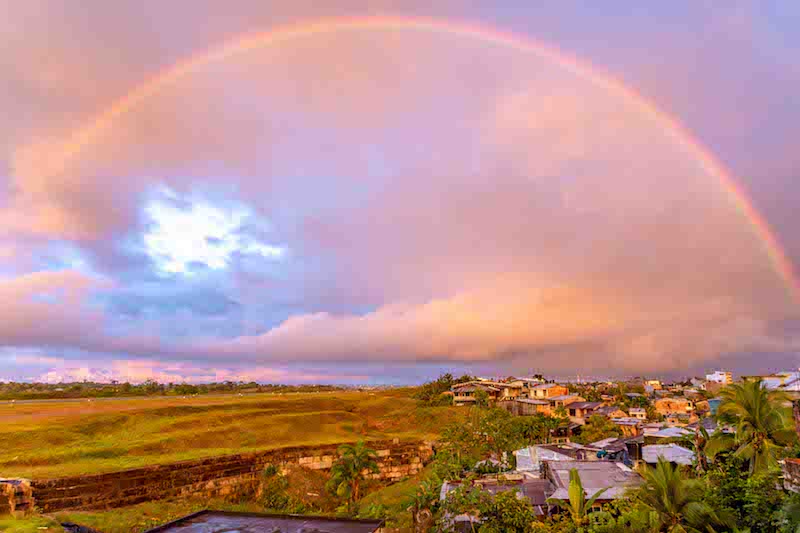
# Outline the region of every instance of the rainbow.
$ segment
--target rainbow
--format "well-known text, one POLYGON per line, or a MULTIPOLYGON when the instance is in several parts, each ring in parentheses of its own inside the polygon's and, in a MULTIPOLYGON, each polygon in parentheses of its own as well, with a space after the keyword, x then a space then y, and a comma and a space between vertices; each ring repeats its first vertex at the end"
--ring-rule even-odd
POLYGON ((767 223, 754 207, 743 190, 720 162, 675 118, 660 110, 643 96, 610 75, 563 52, 533 40, 493 29, 434 19, 380 16, 360 18, 332 18, 278 28, 258 33, 241 36, 221 45, 195 55, 164 70, 134 89, 98 115, 87 125, 75 131, 63 145, 48 175, 61 173, 67 164, 111 126, 116 119, 132 111, 138 104, 157 94, 164 88, 204 66, 251 51, 296 39, 322 34, 363 29, 389 29, 439 33, 480 40, 538 56, 550 61, 597 86, 623 98, 636 109, 659 123, 680 146, 695 156, 704 170, 718 179, 732 202, 747 219, 752 230, 764 247, 773 267, 789 289, 796 301, 800 303, 800 282, 795 275, 793 266, 767 223))

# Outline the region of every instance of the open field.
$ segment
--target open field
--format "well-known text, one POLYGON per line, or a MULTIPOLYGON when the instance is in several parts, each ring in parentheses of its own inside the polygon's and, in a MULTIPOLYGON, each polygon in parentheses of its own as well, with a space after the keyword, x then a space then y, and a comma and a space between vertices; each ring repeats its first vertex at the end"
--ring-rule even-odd
POLYGON ((332 444, 360 439, 411 438, 433 439, 447 422, 461 415, 459 409, 443 407, 420 407, 408 389, 376 392, 350 392, 234 395, 117 399, 86 401, 55 401, 20 403, 0 402, 0 477, 48 478, 71 475, 97 473, 217 455, 238 453, 299 445, 332 444))

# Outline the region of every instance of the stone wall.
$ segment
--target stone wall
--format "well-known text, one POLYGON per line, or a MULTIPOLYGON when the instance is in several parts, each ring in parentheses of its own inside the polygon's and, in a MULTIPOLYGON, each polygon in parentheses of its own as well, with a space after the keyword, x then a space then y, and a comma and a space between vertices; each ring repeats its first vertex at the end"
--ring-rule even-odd
MULTIPOLYGON (((255 486, 264 467, 269 464, 283 466, 295 465, 315 470, 329 470, 337 457, 338 444, 314 447, 296 447, 244 454, 214 457, 102 474, 43 480, 32 480, 31 486, 36 506, 45 512, 77 509, 112 508, 171 497, 197 496, 220 497, 241 489, 255 486)), ((396 441, 374 441, 366 443, 378 453, 379 473, 369 476, 375 479, 394 481, 416 474, 433 455, 431 444, 422 441, 400 442, 396 441)))
POLYGON ((17 479, 0 479, 0 516, 12 514, 12 515, 25 514, 33 510, 33 499, 30 484, 27 480, 17 479))

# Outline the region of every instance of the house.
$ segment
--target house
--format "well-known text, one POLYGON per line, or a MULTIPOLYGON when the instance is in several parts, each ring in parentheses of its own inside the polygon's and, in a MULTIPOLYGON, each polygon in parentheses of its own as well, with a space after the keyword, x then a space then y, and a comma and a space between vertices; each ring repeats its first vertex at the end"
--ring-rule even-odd
POLYGON ((642 483, 642 477, 622 462, 600 461, 544 461, 544 470, 545 476, 556 489, 550 497, 558 500, 569 501, 569 476, 572 469, 577 470, 586 493, 590 496, 599 490, 606 488, 605 492, 596 500, 595 505, 598 510, 604 503, 624 497, 629 490, 634 489, 642 483))
POLYGON ((475 395, 478 390, 486 392, 490 401, 496 401, 500 398, 501 389, 485 382, 472 381, 454 385, 450 388, 453 394, 453 399, 454 405, 465 405, 473 403, 476 401, 475 395))
POLYGON ((674 465, 680 465, 687 466, 692 465, 695 455, 693 451, 674 443, 667 444, 656 444, 646 445, 642 447, 642 460, 649 466, 655 466, 661 457, 674 465))
POLYGON ((694 432, 682 427, 675 426, 673 427, 667 427, 651 433, 645 433, 644 437, 645 441, 645 444, 658 444, 663 439, 673 439, 691 436, 694 432))
POLYGON ((601 449, 591 446, 585 446, 575 443, 557 443, 555 444, 542 444, 534 445, 512 452, 516 457, 516 470, 526 472, 541 473, 543 468, 543 461, 584 461, 599 460, 597 453, 601 449))
POLYGON ((384 526, 384 520, 371 520, 330 517, 259 513, 203 510, 149 530, 147 533, 166 532, 173 533, 239 531, 316 531, 364 533, 375 533, 381 531, 384 526))
POLYGON ((625 396, 630 399, 632 399, 645 398, 645 396, 643 394, 639 393, 625 393, 625 396))
POLYGON ((645 408, 635 407, 631 407, 633 408, 629 408, 629 414, 631 418, 635 418, 639 420, 647 420, 647 412, 645 408))
POLYGON ((611 422, 618 426, 622 431, 623 436, 629 437, 636 436, 640 433, 642 423, 640 419, 629 417, 621 417, 617 418, 612 418, 611 422))
POLYGON ((610 419, 615 418, 627 417, 628 413, 616 406, 611 405, 609 406, 603 406, 595 409, 594 414, 598 415, 603 416, 610 419))
POLYGON ((658 380, 646 380, 643 385, 646 393, 651 394, 658 390, 662 390, 663 388, 661 382, 658 380))
MULTIPOLYGON (((518 498, 525 498, 529 500, 534 509, 535 514, 539 517, 543 517, 549 514, 550 505, 546 504, 548 497, 554 490, 550 481, 531 474, 514 472, 505 474, 501 477, 496 475, 490 475, 479 478, 472 481, 472 486, 488 493, 495 495, 501 492, 512 491, 516 492, 518 498)), ((472 515, 463 514, 449 517, 451 529, 458 532, 468 532, 473 530, 473 524, 480 522, 480 518, 472 515)), ((440 490, 439 500, 444 501, 447 497, 448 493, 468 482, 464 480, 444 481, 440 490)))
POLYGON ((670 413, 666 415, 664 420, 667 426, 685 426, 689 424, 698 420, 698 417, 693 413, 679 413, 670 413))
POLYGON ((548 402, 550 403, 550 408, 554 413, 560 406, 565 408, 572 403, 577 402, 582 402, 586 400, 580 396, 569 394, 565 394, 567 395, 553 396, 548 398, 548 402))
POLYGON ((725 385, 729 385, 733 383, 732 373, 729 371, 717 371, 705 375, 706 382, 718 383, 725 385))
POLYGON ((524 398, 516 398, 511 401, 500 402, 498 405, 517 416, 532 416, 538 414, 551 415, 550 402, 544 400, 540 400, 524 398))
POLYGON ((639 436, 618 438, 614 437, 608 438, 587 445, 592 448, 601 448, 597 456, 603 460, 622 462, 629 466, 632 466, 641 460, 641 451, 644 440, 643 436, 639 436))
POLYGON ((528 390, 528 397, 532 399, 548 399, 556 396, 569 395, 569 390, 564 386, 553 383, 537 384, 528 390))
POLYGON ((455 405, 463 405, 475 402, 475 393, 479 390, 485 391, 488 395, 490 401, 496 402, 510 400, 519 396, 522 390, 522 385, 518 384, 484 380, 476 380, 457 384, 452 386, 453 400, 455 405))
POLYGON ((603 406, 602 402, 596 402, 578 401, 570 403, 566 407, 570 420, 581 425, 585 424, 587 419, 594 414, 595 409, 603 406))
POLYGON ((654 400, 654 407, 659 414, 666 415, 673 413, 690 413, 694 411, 694 401, 690 399, 678 397, 671 397, 667 398, 662 398, 654 400))

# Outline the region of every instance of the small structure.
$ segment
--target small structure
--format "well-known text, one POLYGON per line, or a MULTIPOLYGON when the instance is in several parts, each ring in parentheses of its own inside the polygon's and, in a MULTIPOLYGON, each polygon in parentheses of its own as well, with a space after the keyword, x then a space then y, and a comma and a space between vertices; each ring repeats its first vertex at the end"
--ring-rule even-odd
POLYGON ((567 409, 570 420, 581 425, 585 424, 587 419, 594 414, 595 409, 602 407, 602 402, 597 402, 577 401, 568 404, 567 409))
POLYGON ((645 444, 656 444, 663 439, 672 439, 686 437, 692 435, 693 432, 685 428, 676 426, 674 427, 667 427, 651 433, 644 435, 645 439, 645 444))
POLYGON ((507 410, 517 416, 532 416, 538 414, 551 415, 550 403, 548 401, 524 398, 516 398, 513 400, 499 403, 499 406, 507 410))
POLYGON ((565 408, 569 405, 576 402, 583 402, 585 399, 577 395, 568 394, 564 395, 554 396, 547 398, 550 403, 551 410, 554 411, 560 407, 564 407, 565 408))
POLYGON ((599 459, 596 453, 601 449, 591 445, 585 446, 575 443, 560 443, 558 444, 538 444, 515 451, 517 465, 516 470, 523 472, 530 472, 538 474, 542 472, 544 461, 590 461, 599 459))
MULTIPOLYGON (((548 515, 550 507, 547 503, 547 499, 553 488, 549 480, 524 473, 516 474, 512 473, 501 476, 493 475, 483 477, 473 481, 472 486, 496 496, 499 492, 514 491, 518 498, 525 498, 529 500, 533 507, 536 515, 542 517, 548 515)), ((480 523, 480 518, 473 515, 463 514, 448 517, 455 531, 472 531, 472 523, 480 523)), ((459 479, 452 481, 445 481, 442 485, 439 498, 442 502, 446 499, 449 492, 461 486, 465 482, 459 479)))
POLYGON ((584 462, 580 461, 544 461, 546 476, 556 488, 550 498, 569 501, 569 480, 570 472, 573 468, 577 470, 586 493, 590 495, 603 488, 608 488, 596 502, 597 506, 615 499, 621 498, 630 490, 639 486, 642 481, 641 476, 621 462, 601 461, 584 462))
POLYGON ((569 395, 569 391, 567 387, 553 383, 546 383, 540 384, 531 387, 528 393, 529 398, 536 399, 546 399, 544 400, 557 396, 569 395))
POLYGON ((618 426, 622 430, 623 436, 637 436, 640 432, 642 422, 639 419, 630 417, 621 417, 619 418, 612 418, 611 422, 618 426))
POLYGON ((633 407, 629 409, 629 414, 631 418, 635 418, 639 420, 647 420, 647 412, 645 408, 637 407, 633 407))
POLYGON ((694 401, 686 398, 678 397, 670 397, 666 398, 655 399, 654 406, 657 412, 665 416, 672 413, 691 413, 695 410, 694 401))
POLYGON ((722 371, 718 370, 710 374, 706 374, 705 378, 707 382, 717 383, 725 385, 729 385, 733 383, 732 373, 729 371, 722 371))
POLYGON ((695 456, 693 451, 673 443, 663 444, 646 445, 642 447, 642 460, 649 466, 655 466, 658 462, 659 458, 663 458, 674 465, 683 465, 687 466, 692 464, 695 456))
POLYGON ((497 401, 500 396, 501 389, 490 384, 481 382, 467 382, 454 385, 451 389, 453 396, 454 405, 462 405, 474 403, 476 400, 475 394, 480 390, 486 392, 490 401, 497 401))
POLYGON ((203 510, 149 530, 147 533, 167 532, 174 533, 219 533, 235 531, 245 533, 269 532, 290 533, 313 532, 336 533, 377 533, 384 527, 384 520, 362 520, 333 517, 325 517, 217 511, 203 510))
POLYGON ((596 408, 593 413, 597 415, 603 416, 610 419, 614 418, 618 418, 627 417, 628 415, 626 412, 617 406, 613 405, 607 405, 596 408))

